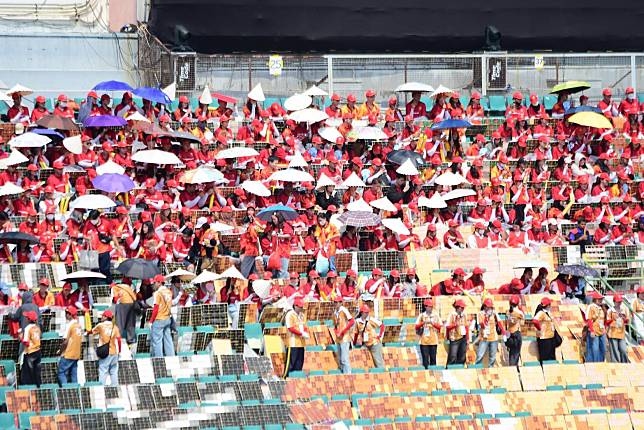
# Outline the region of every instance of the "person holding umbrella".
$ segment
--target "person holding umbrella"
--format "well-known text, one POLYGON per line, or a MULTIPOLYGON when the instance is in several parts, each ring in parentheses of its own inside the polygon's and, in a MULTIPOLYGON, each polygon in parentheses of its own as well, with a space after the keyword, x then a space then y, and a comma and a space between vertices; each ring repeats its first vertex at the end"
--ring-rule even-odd
POLYGON ((351 374, 351 366, 349 358, 350 341, 351 337, 350 332, 352 328, 355 324, 355 320, 348 310, 343 304, 343 299, 342 295, 336 295, 333 300, 335 305, 335 311, 333 315, 334 329, 335 338, 337 346, 337 358, 340 369, 343 374, 351 374))
POLYGON ((175 354, 171 330, 172 314, 171 316, 172 299, 172 292, 164 285, 165 279, 160 273, 153 278, 154 300, 154 304, 150 320, 151 326, 151 348, 152 357, 174 356, 175 354))
POLYGON ((436 357, 438 342, 442 325, 440 318, 437 314, 433 312, 434 303, 432 298, 428 298, 423 301, 424 310, 417 318, 415 326, 417 334, 420 336, 420 348, 422 360, 422 365, 427 369, 431 366, 436 366, 436 357))
POLYGON ((525 320, 525 316, 523 312, 519 307, 520 300, 520 296, 515 294, 511 296, 509 302, 510 306, 506 315, 506 339, 505 343, 509 354, 509 365, 513 366, 517 366, 521 356, 522 339, 521 328, 525 320))
POLYGON ((586 313, 586 323, 588 327, 588 331, 586 357, 586 362, 605 362, 606 340, 606 309, 603 303, 603 296, 595 290, 591 295, 592 302, 588 307, 586 313))
POLYGON ((384 368, 384 361, 382 353, 382 338, 384 334, 385 327, 383 323, 377 319, 369 317, 371 310, 368 304, 363 303, 360 309, 359 317, 356 321, 356 330, 354 336, 354 345, 359 346, 364 345, 369 351, 373 360, 374 367, 379 368, 384 368))
POLYGON ((465 364, 467 347, 469 335, 469 326, 466 315, 464 313, 465 303, 462 299, 458 299, 453 302, 454 311, 448 317, 446 324, 446 332, 449 343, 447 366, 454 364, 465 364))
POLYGON ((294 299, 293 308, 288 311, 285 316, 285 322, 288 333, 288 345, 285 368, 284 378, 288 377, 291 372, 297 371, 301 371, 304 363, 304 353, 306 341, 310 336, 305 326, 304 301, 300 296, 294 299))

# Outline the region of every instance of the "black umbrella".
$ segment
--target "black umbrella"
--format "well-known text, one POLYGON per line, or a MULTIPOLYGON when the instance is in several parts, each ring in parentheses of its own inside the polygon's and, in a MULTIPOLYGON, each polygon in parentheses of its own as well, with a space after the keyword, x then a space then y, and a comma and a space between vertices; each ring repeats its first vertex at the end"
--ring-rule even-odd
POLYGON ((387 160, 393 164, 402 165, 407 159, 411 160, 415 167, 417 167, 425 164, 425 160, 423 158, 420 154, 413 151, 407 150, 396 150, 388 153, 387 156, 387 160))
POLYGON ((161 273, 160 268, 153 262, 138 258, 134 258, 125 260, 118 265, 117 271, 130 278, 139 279, 148 279, 152 278, 156 275, 161 273))
POLYGON ((579 264, 574 264, 570 265, 565 265, 557 267, 556 271, 560 274, 570 275, 580 277, 599 277, 600 273, 596 270, 587 266, 579 264))
POLYGON ((38 237, 26 233, 15 231, 9 232, 0 233, 0 244, 17 244, 24 241, 28 242, 32 244, 37 244, 41 242, 38 237))

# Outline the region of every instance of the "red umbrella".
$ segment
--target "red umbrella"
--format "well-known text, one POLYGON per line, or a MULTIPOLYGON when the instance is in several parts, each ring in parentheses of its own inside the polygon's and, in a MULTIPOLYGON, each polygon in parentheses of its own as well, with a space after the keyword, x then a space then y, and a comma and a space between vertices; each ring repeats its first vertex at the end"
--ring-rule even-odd
POLYGON ((227 103, 235 104, 238 102, 235 98, 218 93, 212 93, 211 96, 216 99, 227 103))

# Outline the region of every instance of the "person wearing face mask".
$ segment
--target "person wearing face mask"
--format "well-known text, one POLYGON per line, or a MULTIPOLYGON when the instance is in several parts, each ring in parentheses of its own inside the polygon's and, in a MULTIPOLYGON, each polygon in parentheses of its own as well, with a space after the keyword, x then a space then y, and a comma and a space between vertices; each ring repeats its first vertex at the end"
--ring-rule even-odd
POLYGON ((468 238, 468 244, 470 248, 477 249, 482 249, 491 248, 491 241, 487 233, 487 229, 485 225, 481 222, 477 222, 474 226, 475 230, 474 234, 470 235, 468 238))
POLYGON ((529 98, 530 102, 530 106, 527 109, 527 114, 528 118, 532 118, 541 119, 547 118, 547 114, 543 105, 539 103, 539 98, 536 94, 532 93, 529 98))
POLYGON ((619 105, 618 110, 619 113, 627 118, 632 112, 639 113, 639 104, 633 87, 627 87, 625 91, 625 99, 622 100, 619 105))
POLYGON ((505 114, 506 119, 512 119, 527 118, 527 111, 526 107, 522 105, 523 99, 523 94, 519 91, 515 91, 512 96, 513 102, 507 108, 505 114))
POLYGON ((555 323, 551 314, 551 306, 552 300, 548 297, 543 297, 536 311, 532 321, 537 330, 537 341, 539 357, 539 360, 542 365, 544 361, 552 360, 556 360, 556 349, 558 346, 555 339, 555 334, 556 328, 555 323))
POLYGON ((73 110, 68 107, 68 99, 66 95, 60 94, 57 98, 57 102, 55 107, 53 111, 53 115, 59 116, 72 119, 74 118, 74 114, 73 110))
POLYGON ((111 99, 109 95, 107 94, 103 94, 100 99, 100 103, 98 107, 98 115, 113 115, 113 111, 111 107, 110 108, 111 99))
POLYGON ((31 114, 31 122, 34 123, 43 117, 50 114, 45 105, 46 101, 45 96, 36 96, 34 108, 31 114))
POLYGON ((55 220, 55 214, 56 212, 54 207, 49 207, 46 212, 45 220, 42 221, 39 225, 39 235, 42 235, 46 233, 50 233, 59 234, 63 229, 62 225, 59 221, 55 220))

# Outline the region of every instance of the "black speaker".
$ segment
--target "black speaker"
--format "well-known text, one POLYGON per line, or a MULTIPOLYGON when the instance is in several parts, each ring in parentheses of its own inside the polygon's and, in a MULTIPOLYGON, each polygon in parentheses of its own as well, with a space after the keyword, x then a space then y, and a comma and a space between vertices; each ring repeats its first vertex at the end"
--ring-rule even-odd
POLYGON ((173 51, 184 52, 188 52, 193 50, 185 43, 190 39, 191 35, 190 31, 184 26, 179 24, 174 26, 174 44, 173 51))
POLYGON ((485 29, 485 44, 483 49, 486 51, 501 51, 501 38, 502 36, 500 31, 496 27, 492 25, 488 25, 485 29))

